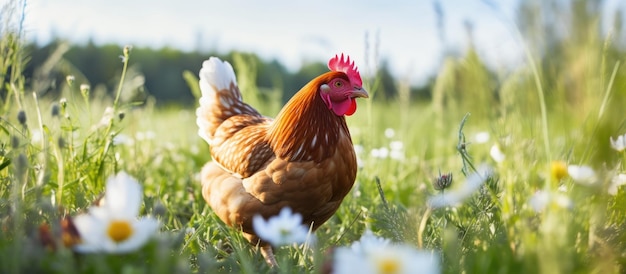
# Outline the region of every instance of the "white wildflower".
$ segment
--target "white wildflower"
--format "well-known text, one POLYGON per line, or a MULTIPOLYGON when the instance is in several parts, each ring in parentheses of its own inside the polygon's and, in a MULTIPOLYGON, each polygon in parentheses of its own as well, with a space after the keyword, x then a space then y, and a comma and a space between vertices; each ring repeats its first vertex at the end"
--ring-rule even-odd
POLYGON ((547 192, 543 191, 538 191, 533 194, 529 200, 529 204, 533 209, 534 211, 539 212, 543 211, 548 204, 549 200, 549 195, 547 192))
POLYGON ((552 193, 541 190, 539 190, 532 195, 528 202, 528 203, 535 212, 542 212, 548 205, 553 204, 559 207, 559 208, 570 209, 573 207, 573 203, 571 199, 565 195, 558 193, 552 193))
POLYGON ((122 171, 108 179, 104 198, 106 202, 99 207, 91 207, 88 213, 74 217, 74 222, 83 242, 74 246, 75 251, 86 253, 94 252, 125 253, 131 252, 143 246, 158 229, 159 225, 157 220, 149 217, 138 219, 137 216, 140 210, 142 195, 141 187, 137 181, 122 171))
POLYGON ((96 126, 98 128, 105 127, 109 125, 114 116, 114 109, 111 107, 107 107, 105 110, 101 119, 96 126))
POLYGON ((131 137, 125 134, 120 134, 122 133, 115 135, 112 140, 114 145, 123 145, 132 146, 134 143, 134 139, 131 137))
POLYGON ((66 77, 66 81, 70 86, 73 85, 73 84, 75 80, 75 76, 73 75, 67 75, 66 77))
POLYGON ((394 150, 397 151, 402 151, 404 149, 404 145, 402 141, 394 141, 390 142, 389 146, 392 151, 394 150))
POLYGON ((373 234, 372 230, 367 229, 363 234, 359 240, 352 243, 350 247, 355 254, 363 255, 368 253, 374 250, 390 245, 390 240, 385 238, 379 237, 373 234))
POLYGON ((586 185, 590 185, 594 183, 595 182, 596 176, 595 172, 591 167, 582 165, 569 165, 568 168, 568 173, 569 175, 575 182, 586 185))
POLYGON ((365 166, 364 162, 361 158, 357 156, 356 161, 357 159, 357 167, 359 168, 363 168, 365 166))
POLYGON ((390 150, 389 157, 395 160, 404 160, 405 156, 404 151, 404 146, 403 142, 399 141, 392 141, 389 146, 390 150))
POLYGON ((90 91, 90 85, 88 84, 81 84, 80 86, 80 90, 83 95, 88 95, 90 91))
POLYGON ((626 149, 626 134, 618 136, 616 140, 613 140, 613 138, 611 135, 610 139, 611 147, 616 150, 620 152, 626 149))
POLYGON ((490 139, 490 135, 488 132, 484 131, 480 132, 479 132, 474 135, 474 142, 478 144, 480 144, 487 143, 490 139))
POLYGON ((395 130, 391 128, 386 128, 384 132, 384 135, 388 138, 390 139, 394 137, 395 135, 395 130))
POLYGON ((498 144, 494 144, 491 148, 490 150, 490 154, 493 159, 498 163, 500 163, 504 161, 506 157, 506 156, 501 150, 499 145, 498 144))
POLYGON ((43 132, 41 130, 35 129, 31 131, 31 142, 34 143, 38 144, 43 140, 44 136, 43 132))
POLYGON ((618 192, 619 187, 623 185, 626 185, 626 174, 618 174, 612 178, 611 183, 608 189, 608 193, 611 195, 616 195, 618 192))
POLYGON ((156 138, 156 133, 153 131, 148 131, 144 132, 138 132, 135 134, 135 138, 138 140, 136 141, 152 140, 156 138))
POLYGON ((354 148, 355 154, 357 154, 358 155, 363 153, 364 151, 364 147, 362 145, 358 144, 354 144, 354 148))
POLYGON ((294 215, 289 207, 284 207, 277 216, 273 216, 266 221, 259 215, 255 215, 253 218, 253 224, 254 230, 259 237, 260 238, 268 242, 274 246, 282 246, 297 243, 302 243, 307 241, 309 228, 302 224, 302 216, 296 212, 294 215))
POLYGON ((370 152, 372 157, 377 158, 385 159, 385 158, 389 157, 389 149, 386 147, 382 147, 380 148, 376 148, 371 150, 371 152, 370 152))
POLYGON ((353 249, 345 247, 336 248, 335 253, 333 267, 333 273, 341 274, 348 273, 374 274, 417 273, 440 273, 440 265, 436 255, 431 252, 422 251, 405 244, 385 244, 372 249, 365 253, 356 253, 353 249))

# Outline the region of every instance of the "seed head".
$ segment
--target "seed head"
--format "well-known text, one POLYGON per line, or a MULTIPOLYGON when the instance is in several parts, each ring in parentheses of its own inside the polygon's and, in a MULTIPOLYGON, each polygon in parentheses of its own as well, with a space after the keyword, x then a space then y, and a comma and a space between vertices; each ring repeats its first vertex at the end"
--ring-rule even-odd
POLYGON ((75 76, 73 75, 68 75, 67 77, 66 75, 66 80, 69 86, 72 86, 75 80, 75 76))
POLYGON ((51 113, 52 117, 56 117, 59 116, 60 112, 60 108, 58 104, 57 103, 53 103, 51 109, 51 113))
POLYGON ((90 85, 88 84, 81 84, 80 86, 80 90, 83 97, 88 98, 90 91, 90 85))
POLYGON ((59 136, 58 140, 57 138, 57 143, 59 148, 64 148, 65 146, 65 141, 63 137, 61 136, 59 136))
POLYGON ((443 174, 439 173, 439 175, 435 180, 433 183, 434 188, 437 190, 443 190, 449 187, 451 184, 453 180, 453 175, 450 171, 450 173, 443 174))
POLYGON ((26 114, 24 110, 20 110, 17 115, 17 117, 18 121, 21 125, 26 126, 26 123, 27 119, 26 114))
POLYGON ((26 155, 22 153, 20 153, 17 157, 17 158, 14 165, 16 170, 16 174, 21 177, 22 176, 24 175, 24 172, 26 172, 28 165, 28 159, 26 155))
POLYGON ((11 137, 11 145, 12 149, 17 149, 19 147, 20 141, 18 137, 14 135, 12 136, 11 137))
POLYGON ((129 55, 131 50, 132 50, 132 45, 126 45, 123 50, 123 52, 124 56, 128 56, 129 55))
POLYGON ((158 217, 165 217, 167 210, 165 206, 159 201, 157 201, 154 206, 153 209, 153 215, 157 216, 158 217))

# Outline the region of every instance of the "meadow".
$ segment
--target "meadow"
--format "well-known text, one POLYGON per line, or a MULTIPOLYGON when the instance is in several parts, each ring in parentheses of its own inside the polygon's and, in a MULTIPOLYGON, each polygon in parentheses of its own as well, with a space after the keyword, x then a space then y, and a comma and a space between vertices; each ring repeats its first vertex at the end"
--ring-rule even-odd
MULTIPOLYGON (((316 243, 287 245, 277 249, 278 269, 270 269, 258 252, 238 232, 225 226, 205 203, 200 192, 199 171, 210 158, 208 146, 197 134, 195 107, 158 106, 149 100, 140 106, 124 97, 127 64, 133 62, 131 47, 121 53, 119 88, 108 94, 94 92, 68 74, 66 83, 58 87, 60 99, 29 92, 29 82, 20 72, 28 58, 18 34, 4 31, 0 41, 3 95, 0 118, 0 273, 328 273, 336 264, 333 251, 359 241, 366 230, 393 243, 401 243, 431 255, 442 273, 624 273, 626 264, 626 189, 619 186, 625 184, 626 74, 622 62, 624 49, 613 36, 590 31, 593 35, 564 39, 553 55, 539 56, 531 38, 520 36, 520 43, 526 43, 526 59, 516 68, 492 74, 471 46, 462 55, 446 57, 432 87, 430 100, 410 100, 405 83, 398 83, 398 98, 390 100, 360 100, 358 111, 347 119, 360 163, 355 185, 335 215, 315 233, 316 243), (102 197, 108 177, 124 170, 142 185, 141 215, 159 220, 159 229, 143 247, 129 253, 77 253, 71 246, 76 235, 67 232, 66 218, 82 214, 102 197), (483 166, 490 174, 463 199, 443 198, 467 190, 471 175, 483 166), (438 197, 451 201, 434 207, 432 201, 438 197), (449 186, 442 187, 442 180, 452 180, 449 186)), ((276 115, 276 104, 267 104, 251 93, 243 96, 266 115, 276 115)), ((376 98, 378 80, 364 78, 364 86, 376 98)), ((197 90, 197 81, 188 81, 193 90, 197 90)), ((385 273, 381 269, 371 269, 372 273, 385 273)), ((237 73, 245 73, 245 68, 235 68, 237 73)))

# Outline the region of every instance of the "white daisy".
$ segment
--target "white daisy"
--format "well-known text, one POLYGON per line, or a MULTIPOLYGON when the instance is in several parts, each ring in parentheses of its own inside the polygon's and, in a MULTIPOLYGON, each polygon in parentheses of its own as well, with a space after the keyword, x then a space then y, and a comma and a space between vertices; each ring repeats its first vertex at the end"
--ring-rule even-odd
POLYGON ((308 227, 302 224, 302 217, 299 213, 292 214, 292 210, 288 207, 284 207, 277 216, 274 216, 265 221, 261 215, 255 215, 253 218, 253 226, 256 233, 261 239, 266 241, 275 246, 280 246, 289 245, 295 243, 302 243, 307 240, 309 231, 308 227))
POLYGON ((391 128, 386 128, 384 132, 384 135, 388 138, 390 139, 394 137, 395 135, 395 130, 391 128))
POLYGON ((530 198, 528 204, 532 207, 534 211, 539 212, 543 211, 548 204, 549 202, 549 195, 547 192, 543 191, 536 191, 530 198))
POLYGON ((388 157, 389 155, 389 149, 386 147, 380 147, 382 148, 378 148, 372 149, 370 153, 373 158, 379 158, 384 159, 388 157))
POLYGON ((392 151, 403 151, 404 147, 404 145, 402 141, 392 141, 391 143, 390 141, 389 147, 390 147, 392 151))
POLYGON ((156 137, 156 133, 153 131, 148 131, 144 132, 137 132, 135 136, 135 137, 138 141, 151 140, 155 139, 156 137))
POLYGON ((612 178, 611 183, 608 189, 608 193, 611 195, 616 195, 620 186, 625 185, 626 185, 626 174, 619 174, 612 178))
POLYGON ((114 109, 111 107, 106 107, 102 117, 100 121, 99 121, 97 125, 95 125, 96 128, 100 128, 108 126, 114 116, 114 109))
POLYGON ((114 176, 110 177, 107 182, 104 200, 104 204, 98 207, 91 207, 87 214, 78 215, 74 219, 74 223, 81 237, 82 242, 73 248, 78 252, 88 253, 93 252, 126 253, 136 250, 144 245, 153 234, 157 231, 159 224, 157 220, 152 218, 137 218, 141 206, 142 190, 138 182, 123 171, 114 176))
POLYGON ((344 247, 337 248, 334 256, 333 273, 342 274, 347 273, 378 274, 413 273, 440 273, 440 267, 438 261, 433 253, 419 250, 411 246, 404 244, 398 244, 394 245, 381 245, 374 249, 370 250, 366 253, 359 254, 350 248, 344 247))
POLYGON ((610 138, 611 147, 616 150, 620 152, 626 149, 626 134, 618 136, 616 140, 613 140, 612 135, 610 138))
POLYGON ((354 148, 355 154, 359 155, 363 153, 365 149, 364 148, 362 145, 358 144, 354 144, 354 148))
POLYGON ((399 161, 403 160, 405 156, 404 153, 404 145, 402 141, 391 141, 389 145, 390 148, 389 157, 395 160, 399 160, 399 161))
POLYGON ((354 253, 361 255, 368 253, 381 247, 387 246, 391 243, 389 239, 384 238, 375 236, 371 230, 367 229, 363 234, 359 240, 352 243, 350 247, 354 253))
POLYGON ((507 156, 503 153, 498 144, 494 144, 491 148, 490 150, 490 154, 493 159, 498 163, 503 162, 506 157, 507 156))
POLYGON ((134 140, 131 136, 121 133, 116 135, 115 135, 112 140, 114 145, 125 145, 130 146, 134 145, 134 140))
POLYGON ((35 129, 31 131, 31 142, 36 144, 40 143, 43 140, 44 136, 43 132, 37 129, 35 129))
POLYGON ((569 175, 575 182, 586 185, 590 185, 594 183, 595 182, 596 176, 595 172, 591 167, 582 165, 569 165, 568 168, 568 173, 569 175))
POLYGON ((550 193, 545 191, 539 190, 532 195, 528 202, 528 204, 532 207, 535 212, 542 212, 548 205, 553 204, 560 208, 569 209, 573 208, 573 203, 571 199, 565 195, 558 193, 550 193))
POLYGON ((490 138, 490 134, 489 133, 485 131, 480 131, 482 132, 479 132, 474 135, 474 139, 475 143, 480 144, 482 144, 488 142, 490 138))
POLYGON ((486 166, 479 167, 477 172, 472 174, 468 176, 464 184, 461 184, 460 187, 453 189, 450 191, 439 194, 432 196, 428 199, 428 204, 434 208, 438 208, 448 206, 453 206, 457 205, 462 201, 473 194, 473 193, 479 189, 491 174, 492 172, 490 168, 486 166))

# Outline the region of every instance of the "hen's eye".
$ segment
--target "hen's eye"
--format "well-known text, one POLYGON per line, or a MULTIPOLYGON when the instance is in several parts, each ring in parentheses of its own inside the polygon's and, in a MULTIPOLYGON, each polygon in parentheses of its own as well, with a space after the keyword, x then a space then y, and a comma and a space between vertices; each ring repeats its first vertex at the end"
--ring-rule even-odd
POLYGON ((343 86, 343 82, 339 81, 337 81, 334 83, 335 87, 342 87, 343 86))

